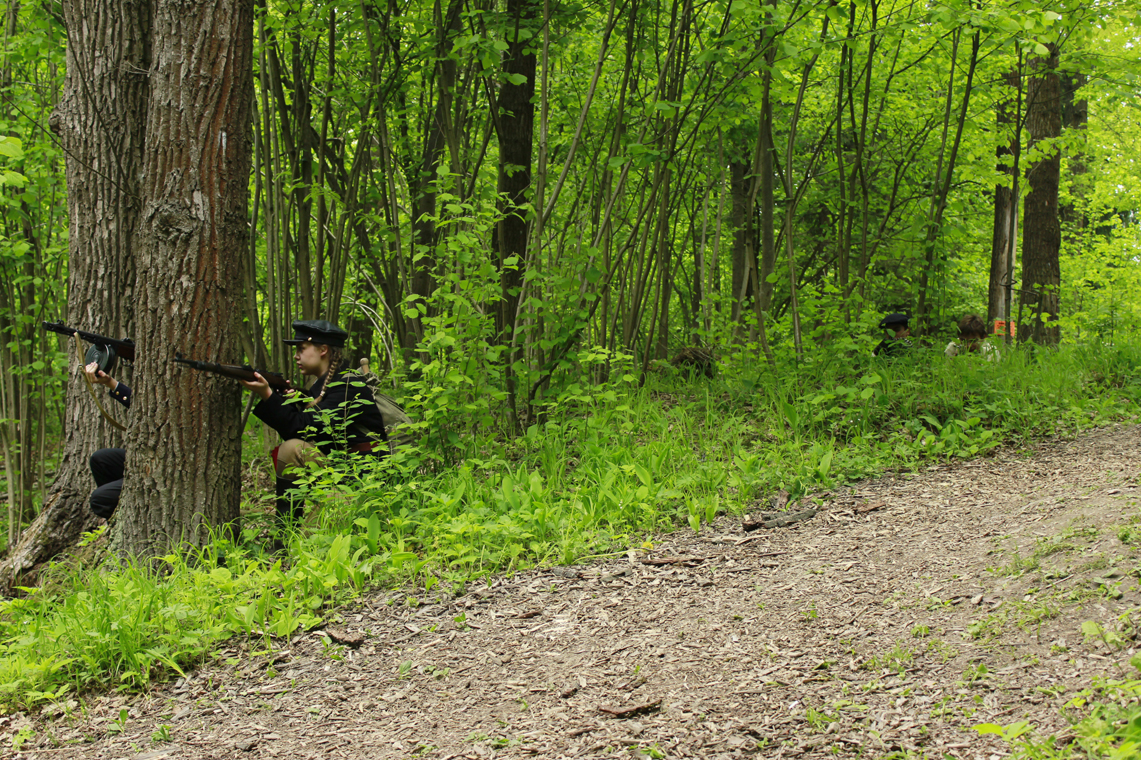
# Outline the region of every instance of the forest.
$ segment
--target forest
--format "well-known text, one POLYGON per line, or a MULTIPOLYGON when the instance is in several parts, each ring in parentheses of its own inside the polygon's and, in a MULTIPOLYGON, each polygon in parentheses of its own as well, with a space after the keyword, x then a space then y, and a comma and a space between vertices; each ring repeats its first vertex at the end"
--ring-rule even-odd
MULTIPOLYGON (((163 557, 179 542, 216 552, 219 525, 238 526, 229 541, 254 546, 264 523, 267 450, 274 444, 234 382, 178 370, 175 355, 291 372, 290 322, 324 317, 348 329, 352 365, 365 358, 411 415, 417 443, 382 471, 349 483, 335 465, 315 470, 308 483, 322 526, 295 548, 328 556, 335 587, 360 588, 373 574, 456 588, 505 568, 588 556, 683 525, 694 528, 778 491, 798 497, 888 470, 984 454, 1011 441, 1127 418, 1141 402, 1135 371, 1141 315, 1140 12, 1130 1, 989 2, 681 0, 222 2, 187 15, 169 0, 66 0, 5 5, 0 81, 0 428, 6 552, 0 574, 5 588, 33 585, 47 560, 108 537, 121 556, 163 557), (46 320, 137 343, 140 359, 122 370, 139 398, 131 413, 98 407, 76 367, 83 347, 42 327, 46 320), (89 454, 105 445, 126 445, 129 472, 121 513, 110 531, 87 510, 89 454), (942 351, 968 313, 981 317, 1003 360, 949 362, 942 351), (889 312, 908 313, 916 352, 894 362, 871 358, 889 312)), ((258 623, 296 631, 332 593, 296 571, 284 581, 311 610, 285 614, 263 599, 258 623)), ((202 654, 197 644, 119 668, 128 681, 202 654)), ((3 698, 35 702, 56 676, 48 663, 35 675, 9 682, 3 698)), ((252 602, 204 641, 254 626, 252 602)))

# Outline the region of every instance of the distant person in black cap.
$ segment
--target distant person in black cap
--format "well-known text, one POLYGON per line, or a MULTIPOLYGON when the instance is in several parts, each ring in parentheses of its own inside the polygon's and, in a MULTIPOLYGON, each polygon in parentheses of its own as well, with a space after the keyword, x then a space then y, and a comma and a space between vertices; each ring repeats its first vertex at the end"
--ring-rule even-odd
POLYGON ((885 337, 876 347, 873 353, 877 356, 897 356, 909 350, 913 345, 910 339, 909 316, 905 313, 890 313, 879 324, 879 329, 893 332, 894 336, 885 337))
POLYGON ((283 342, 295 346, 294 361, 301 374, 316 378, 307 390, 288 391, 285 395, 275 391, 258 373, 255 380, 241 383, 261 399, 252 412, 281 436, 283 443, 275 450, 274 459, 276 478, 276 511, 280 521, 300 518, 304 504, 287 496, 299 468, 335 450, 382 456, 388 452, 384 423, 371 392, 363 382, 351 382, 342 370, 343 358, 342 352, 348 333, 326 320, 293 321, 294 338, 283 342))

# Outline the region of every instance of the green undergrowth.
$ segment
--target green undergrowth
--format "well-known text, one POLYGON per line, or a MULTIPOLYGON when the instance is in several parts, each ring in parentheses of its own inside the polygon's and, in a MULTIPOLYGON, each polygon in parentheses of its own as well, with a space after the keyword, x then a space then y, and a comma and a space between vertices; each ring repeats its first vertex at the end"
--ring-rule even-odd
MULTIPOLYGON (((997 736, 1010 746, 1012 760, 1083 760, 1087 758, 1103 758, 1107 760, 1133 760, 1141 755, 1141 678, 1100 678, 1090 687, 1067 702, 1063 712, 1071 724, 1069 730, 1058 735, 1044 736, 1037 733, 1029 722, 1021 721, 1007 725, 984 724, 974 727, 980 734, 997 736)), ((1141 656, 1134 656, 1131 663, 1141 676, 1141 656)))
POLYGON ((24 589, 26 596, 5 601, 0 619, 0 698, 8 709, 50 701, 92 689, 143 690, 156 679, 179 673, 200 661, 217 642, 239 634, 266 643, 316 625, 327 607, 348 600, 372 583, 401 572, 402 559, 367 554, 352 535, 293 536, 292 562, 275 561, 220 540, 203 550, 165 556, 149 566, 130 561, 108 560, 98 567, 55 566, 41 587, 24 589))
MULTIPOLYGON (((1123 760, 1141 757, 1141 655, 1134 654, 1126 664, 1113 662, 1117 674, 1095 676, 1088 687, 1067 696, 1060 713, 1069 725, 1057 733, 1044 735, 1028 720, 1023 719, 1004 725, 989 723, 973 727, 982 735, 992 735, 1007 743, 1013 760, 1084 760, 1088 758, 1123 760)), ((1141 608, 1129 607, 1117 615, 1116 620, 1101 622, 1086 620, 1080 627, 1085 640, 1099 650, 1110 653, 1133 652, 1141 629, 1141 608)), ((1071 540, 1078 536, 1097 537, 1098 530, 1088 527, 1077 531, 1069 529, 1046 541, 1040 541, 1032 563, 1022 563, 1019 573, 1032 566, 1037 569, 1037 557, 1077 549, 1071 540)), ((1020 625, 1037 623, 1039 612, 1052 617, 1059 609, 1048 604, 1031 604, 1015 599, 1015 613, 1021 616, 1020 625)), ((1133 515, 1125 523, 1103 527, 1101 531, 1113 534, 1125 545, 1136 541, 1136 527, 1141 515, 1133 515)), ((1125 579, 1113 583, 1112 578, 1123 576, 1116 572, 1095 583, 1089 593, 1120 600, 1125 579)), ((1062 693, 1057 685, 1038 688, 1039 692, 1055 698, 1062 693)), ((1080 592, 1069 596, 1070 603, 1080 603, 1080 592)), ((1055 644, 1051 651, 1065 652, 1064 645, 1055 644)), ((1131 563, 1132 557, 1118 556, 1120 562, 1131 563)), ((1127 575, 1136 576, 1140 570, 1135 566, 1127 575)))
POLYGON ((54 568, 50 584, 4 604, 0 616, 0 703, 10 711, 91 689, 137 690, 197 663, 220 641, 236 635, 271 643, 320 622, 333 609, 372 587, 414 583, 423 600, 455 594, 491 575, 541 564, 573 563, 652 542, 655 535, 682 527, 696 530, 719 515, 767 508, 767 497, 786 489, 795 500, 822 498, 853 480, 950 459, 979 456, 999 446, 1019 448, 1029 439, 1135 417, 1141 390, 1136 368, 1141 346, 1120 346, 1075 346, 1044 352, 1009 350, 999 364, 968 356, 952 360, 932 349, 892 362, 825 355, 773 372, 751 356, 724 356, 719 376, 711 380, 655 372, 638 388, 635 371, 615 361, 607 385, 566 385, 521 436, 504 436, 495 393, 456 395, 464 375, 414 385, 405 398, 417 419, 428 420, 419 434, 423 445, 375 466, 332 460, 307 472, 300 487, 317 519, 292 540, 288 561, 274 562, 258 549, 267 496, 249 493, 242 541, 164 558, 160 571, 120 560, 85 569, 54 568))

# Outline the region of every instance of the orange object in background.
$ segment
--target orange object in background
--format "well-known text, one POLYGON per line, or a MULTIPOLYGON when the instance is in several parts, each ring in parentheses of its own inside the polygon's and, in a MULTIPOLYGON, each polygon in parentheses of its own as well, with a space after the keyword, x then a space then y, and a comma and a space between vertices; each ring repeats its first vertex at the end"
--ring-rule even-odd
MULTIPOLYGON (((993 334, 998 335, 1005 335, 1007 323, 1004 320, 996 319, 994 321, 994 327, 993 334)), ((1009 333, 1011 337, 1016 337, 1017 331, 1016 325, 1012 320, 1009 324, 1009 333)))

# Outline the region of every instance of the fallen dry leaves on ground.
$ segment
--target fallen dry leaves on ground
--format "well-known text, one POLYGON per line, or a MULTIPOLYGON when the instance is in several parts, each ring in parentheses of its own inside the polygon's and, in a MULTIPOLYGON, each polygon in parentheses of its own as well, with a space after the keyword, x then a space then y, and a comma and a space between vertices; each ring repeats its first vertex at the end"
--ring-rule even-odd
POLYGON ((1097 674, 1126 674, 1132 649, 1117 651, 1084 639, 1080 624, 1092 619, 1110 627, 1141 598, 1132 579, 1136 554, 1112 529, 1137 516, 1140 428, 1130 425, 1099 430, 1075 440, 871 481, 823 498, 815 517, 784 527, 743 532, 741 519, 722 518, 698 534, 685 530, 661 538, 652 551, 635 550, 606 563, 519 572, 450 600, 416 599, 411 591, 383 592, 341 612, 326 630, 305 633, 265 654, 261 641, 235 643, 189 677, 132 699, 107 694, 78 709, 2 718, 5 746, 21 725, 37 731, 18 756, 43 759, 396 758, 798 757, 992 757, 1006 755, 1006 746, 971 727, 1029 719, 1042 734, 1067 732, 1060 707, 1097 674), (120 733, 109 732, 124 707, 130 714, 120 733), (1024 573, 1030 556, 1041 566, 1024 573))

